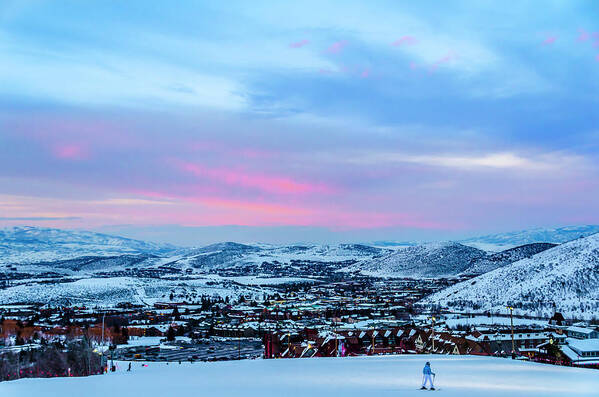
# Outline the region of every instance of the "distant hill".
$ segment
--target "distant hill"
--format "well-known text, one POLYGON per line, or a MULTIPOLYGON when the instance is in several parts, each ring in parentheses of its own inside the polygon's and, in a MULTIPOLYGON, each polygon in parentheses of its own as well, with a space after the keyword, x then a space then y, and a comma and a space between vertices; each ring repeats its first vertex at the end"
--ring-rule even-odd
POLYGON ((489 251, 500 251, 522 245, 541 242, 548 243, 564 243, 581 237, 585 237, 599 232, 599 225, 584 225, 582 226, 570 226, 555 228, 540 228, 511 232, 487 235, 463 240, 460 240, 460 243, 472 246, 481 249, 489 251))
POLYGON ((402 277, 416 278, 421 277, 429 277, 452 276, 464 272, 477 260, 484 259, 488 255, 481 250, 454 242, 447 242, 443 243, 430 243, 402 248, 381 257, 353 267, 359 267, 364 273, 381 276, 402 277))
POLYGON ((474 261, 470 267, 463 271, 463 273, 470 274, 482 274, 507 265, 522 259, 529 258, 539 253, 556 246, 558 244, 548 243, 531 243, 494 253, 489 254, 483 258, 474 261))
POLYGON ((568 317, 599 318, 599 233, 571 241, 546 250, 527 259, 523 259, 467 281, 454 285, 427 298, 423 302, 438 304, 454 309, 469 309, 505 312, 506 305, 511 305, 521 312, 549 316, 556 310, 568 317))
POLYGON ((29 227, 13 227, 0 229, 0 264, 46 262, 58 260, 66 260, 86 256, 110 256, 143 254, 148 255, 168 255, 176 251, 177 247, 171 245, 151 243, 132 239, 85 231, 71 231, 51 228, 29 227))

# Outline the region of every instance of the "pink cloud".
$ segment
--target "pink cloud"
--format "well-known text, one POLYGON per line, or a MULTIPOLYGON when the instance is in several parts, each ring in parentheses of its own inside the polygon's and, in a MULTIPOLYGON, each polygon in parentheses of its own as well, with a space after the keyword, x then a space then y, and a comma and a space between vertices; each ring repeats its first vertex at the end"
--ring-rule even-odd
POLYGON ((346 47, 347 43, 347 41, 346 40, 342 40, 334 43, 330 46, 328 47, 327 52, 330 53, 334 54, 339 53, 346 47))
POLYGON ((590 36, 590 34, 584 30, 583 29, 579 29, 579 33, 580 33, 577 39, 577 41, 582 42, 589 40, 590 36))
POLYGON ((370 69, 367 68, 363 70, 360 75, 361 78, 368 78, 370 75, 370 69))
POLYGON ((433 63, 430 68, 432 72, 433 71, 443 64, 450 62, 455 59, 457 58, 457 56, 454 52, 450 51, 444 56, 433 63))
POLYGON ((550 36, 548 36, 542 43, 542 45, 551 45, 555 43, 558 37, 554 35, 550 36))
POLYGON ((397 40, 396 40, 390 45, 394 46, 413 45, 417 43, 418 41, 415 37, 411 36, 403 36, 397 40))
MULTIPOLYGON (((209 225, 236 224, 257 226, 262 225, 274 225, 319 226, 329 227, 333 225, 338 230, 357 228, 373 228, 399 226, 411 227, 425 229, 454 229, 459 226, 445 224, 420 218, 411 214, 403 213, 379 211, 363 211, 353 208, 349 209, 334 203, 320 203, 312 206, 261 201, 242 200, 223 197, 195 195, 185 196, 153 191, 136 191, 135 194, 155 199, 166 200, 173 202, 180 201, 199 205, 206 208, 189 211, 177 212, 176 219, 182 224, 209 225)), ((161 212, 167 211, 173 207, 160 208, 161 212)), ((172 223, 173 217, 168 218, 172 223)))
POLYGON ((175 205, 160 209, 161 213, 175 208, 176 213, 167 217, 170 221, 174 219, 183 224, 206 225, 221 225, 226 224, 249 225, 282 224, 301 224, 304 219, 312 213, 311 209, 295 205, 290 205, 259 200, 242 200, 220 196, 196 194, 185 195, 155 191, 143 191, 137 190, 130 193, 153 199, 167 200, 175 205), (190 212, 190 206, 195 209, 190 212))
POLYGON ((310 41, 305 39, 304 39, 297 42, 292 42, 294 43, 289 44, 289 47, 294 48, 300 48, 310 43, 310 41))
POLYGON ((57 158, 61 159, 74 160, 81 160, 87 158, 88 156, 87 150, 81 146, 76 144, 68 144, 62 145, 55 146, 52 150, 53 155, 57 158))
POLYGON ((314 184, 297 182, 292 179, 285 177, 276 176, 253 173, 238 169, 237 170, 224 168, 210 168, 190 163, 182 163, 179 167, 183 170, 197 176, 214 180, 230 185, 257 189, 264 192, 283 194, 298 194, 320 192, 330 192, 333 190, 327 186, 314 184))

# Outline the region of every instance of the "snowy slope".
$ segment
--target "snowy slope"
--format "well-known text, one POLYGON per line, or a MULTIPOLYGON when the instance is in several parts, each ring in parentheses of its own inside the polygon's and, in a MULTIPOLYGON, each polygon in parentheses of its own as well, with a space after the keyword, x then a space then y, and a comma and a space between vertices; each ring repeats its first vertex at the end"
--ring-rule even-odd
POLYGON ((521 260, 470 280, 455 285, 437 293, 423 301, 427 303, 437 303, 454 308, 463 308, 498 311, 505 311, 505 305, 512 305, 519 311, 531 314, 550 315, 556 309, 568 317, 592 318, 599 317, 599 233, 569 242, 544 251, 530 258, 521 260))
POLYGON ((462 273, 469 274, 483 274, 496 269, 526 258, 529 258, 539 253, 556 246, 556 244, 548 243, 532 243, 505 250, 500 252, 489 254, 485 257, 474 261, 471 266, 462 273))
POLYGON ((40 396, 47 397, 80 396, 92 397, 119 396, 163 397, 167 396, 274 397, 331 397, 400 396, 407 397, 428 395, 428 391, 420 391, 423 364, 429 360, 436 375, 436 382, 440 395, 448 397, 497 397, 502 396, 521 397, 596 396, 599 389, 599 378, 595 370, 537 364, 498 358, 465 356, 398 355, 392 356, 266 360, 249 360, 206 363, 148 363, 147 367, 136 361, 130 373, 126 371, 127 363, 119 361, 117 372, 98 376, 75 378, 27 379, 0 383, 0 396, 40 396))
POLYGON ((365 273, 383 276, 406 277, 432 277, 456 275, 466 270, 477 260, 486 257, 487 253, 478 249, 453 242, 433 243, 403 248, 392 252, 384 256, 365 263, 359 266, 365 273))
POLYGON ((391 252, 391 250, 356 244, 322 245, 299 245, 275 246, 263 244, 257 245, 248 245, 229 242, 214 244, 198 249, 194 249, 172 261, 169 265, 189 265, 193 267, 205 269, 207 268, 214 269, 247 265, 259 265, 266 262, 285 264, 305 261, 331 263, 351 260, 356 261, 370 260, 391 252))
POLYGON ((49 261, 70 259, 83 256, 111 256, 129 254, 152 254, 161 255, 174 252, 176 247, 164 244, 158 244, 125 238, 84 231, 69 231, 49 228, 29 227, 13 227, 0 229, 0 264, 45 262, 49 261))
POLYGON ((54 305, 65 305, 113 306, 120 302, 130 302, 140 304, 151 305, 156 302, 168 300, 172 291, 178 300, 199 301, 199 297, 203 295, 227 297, 234 297, 243 294, 247 296, 260 296, 264 293, 263 288, 238 285, 239 284, 225 279, 215 280, 209 277, 183 280, 175 280, 152 278, 118 277, 110 278, 84 278, 54 284, 40 283, 13 286, 5 289, 0 289, 0 303, 4 304, 15 303, 38 303, 54 305))
POLYGON ((510 248, 526 244, 541 242, 550 243, 564 243, 581 237, 585 237, 599 232, 599 225, 584 225, 582 226, 571 226, 555 228, 541 228, 489 235, 472 238, 460 241, 461 243, 489 251, 501 251, 510 248))

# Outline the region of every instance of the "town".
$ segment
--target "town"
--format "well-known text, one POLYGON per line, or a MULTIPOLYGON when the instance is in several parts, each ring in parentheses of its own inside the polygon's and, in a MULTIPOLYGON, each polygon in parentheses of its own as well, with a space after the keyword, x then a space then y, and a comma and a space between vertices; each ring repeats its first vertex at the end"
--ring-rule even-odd
POLYGON ((599 368, 599 329, 596 324, 566 319, 558 312, 550 319, 518 316, 506 308, 505 313, 459 313, 443 307, 425 306, 418 302, 424 297, 468 277, 428 279, 386 279, 356 275, 351 279, 285 283, 273 285, 258 300, 255 296, 201 296, 190 300, 172 293, 163 301, 148 305, 120 302, 111 307, 99 306, 59 306, 26 303, 0 306, 0 380, 27 377, 82 376, 114 370, 114 361, 130 363, 160 361, 173 363, 264 358, 268 359, 357 356, 362 355, 417 354, 484 355, 536 361, 550 364, 599 368))

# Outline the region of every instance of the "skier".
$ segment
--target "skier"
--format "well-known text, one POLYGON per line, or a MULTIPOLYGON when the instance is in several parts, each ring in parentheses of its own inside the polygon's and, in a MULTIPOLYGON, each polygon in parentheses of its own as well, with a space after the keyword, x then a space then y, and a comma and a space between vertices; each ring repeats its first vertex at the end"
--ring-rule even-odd
POLYGON ((426 363, 423 369, 423 383, 421 388, 422 390, 426 390, 426 386, 427 382, 430 382, 430 390, 435 390, 431 376, 435 376, 435 373, 431 371, 430 362, 426 362, 426 363))
POLYGON ((130 372, 131 370, 131 362, 129 362, 127 371, 130 372))

